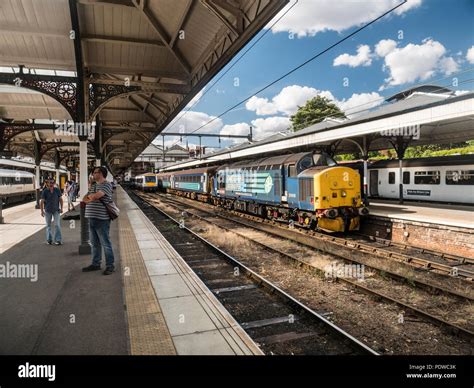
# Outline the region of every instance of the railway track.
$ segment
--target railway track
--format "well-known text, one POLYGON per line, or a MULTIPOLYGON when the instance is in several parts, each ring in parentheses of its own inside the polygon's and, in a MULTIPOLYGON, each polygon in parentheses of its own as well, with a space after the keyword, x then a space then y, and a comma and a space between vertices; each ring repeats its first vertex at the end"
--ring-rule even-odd
MULTIPOLYGON (((355 279, 340 277, 338 280, 348 284, 367 294, 375 296, 382 299, 396 304, 403 308, 446 329, 455 334, 471 340, 474 338, 474 332, 466 328, 448 321, 442 317, 433 314, 423 309, 409 304, 375 289, 368 287, 355 279)), ((249 237, 235 231, 233 225, 226 225, 221 222, 215 222, 219 219, 234 223, 261 231, 263 230, 248 223, 226 217, 219 214, 210 213, 201 208, 193 207, 193 212, 186 208, 187 213, 204 221, 213 224, 218 227, 235 233, 244 238, 249 239, 249 237), (195 213, 200 212, 200 214, 195 213)), ((297 266, 313 272, 317 272, 319 276, 325 276, 324 271, 316 268, 310 264, 303 261, 298 257, 270 246, 254 239, 251 239, 253 243, 258 244, 268 250, 274 251, 297 265, 297 266)), ((182 211, 184 209, 178 206, 189 206, 190 204, 184 203, 177 199, 173 199, 160 195, 160 200, 182 211)), ((153 195, 147 194, 139 194, 145 196, 151 204, 154 200, 153 195)), ((458 298, 463 299, 466 295, 453 294, 458 298)), ((440 291, 451 294, 451 291, 441 289, 440 291)), ((423 285, 431 289, 433 285, 423 285)), ((268 229, 264 229, 263 232, 268 233, 268 229)), ((284 237, 279 233, 276 234, 280 237, 284 237)), ((284 230, 288 235, 288 229, 284 230)))
MULTIPOLYGON (((465 281, 465 285, 469 286, 474 279, 474 259, 455 256, 392 242, 381 238, 368 236, 360 234, 353 234, 342 237, 337 235, 313 231, 295 227, 289 230, 288 225, 254 216, 236 211, 218 208, 219 212, 213 214, 226 219, 226 215, 233 216, 232 221, 239 222, 235 218, 250 220, 252 224, 241 222, 244 226, 258 228, 257 224, 262 226, 260 230, 267 232, 282 235, 277 230, 290 234, 292 239, 299 243, 310 246, 316 249, 348 259, 349 255, 355 259, 367 255, 405 264, 417 270, 438 275, 448 276, 454 279, 461 279, 465 281)), ((474 300, 474 296, 460 294, 453 290, 445 290, 441 285, 428 284, 411 279, 416 284, 424 288, 430 288, 474 300)), ((205 212, 202 207, 197 207, 193 200, 176 196, 174 200, 186 200, 186 205, 205 212)), ((155 194, 167 199, 171 199, 160 194, 155 194)), ((391 276, 397 277, 396 273, 390 273, 391 276)), ((204 205, 211 206, 206 204, 200 203, 204 205)))
POLYGON ((346 241, 351 241, 359 245, 358 249, 367 251, 371 250, 375 253, 389 258, 396 261, 405 263, 424 270, 432 270, 447 275, 459 277, 470 281, 474 280, 474 259, 451 255, 426 249, 411 246, 399 243, 395 243, 389 240, 377 237, 355 233, 343 238, 346 241))
POLYGON ((261 348, 265 354, 359 355, 377 355, 375 351, 340 328, 324 317, 324 313, 315 312, 254 272, 236 259, 180 224, 180 221, 149 203, 147 199, 130 192, 132 198, 156 226, 167 240, 210 289, 250 336, 261 348))

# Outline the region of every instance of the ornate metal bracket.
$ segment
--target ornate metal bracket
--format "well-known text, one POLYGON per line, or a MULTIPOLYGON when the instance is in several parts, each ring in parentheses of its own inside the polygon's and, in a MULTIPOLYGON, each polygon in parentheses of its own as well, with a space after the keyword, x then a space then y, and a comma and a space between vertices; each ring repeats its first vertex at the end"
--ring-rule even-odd
POLYGON ((17 123, 9 124, 5 124, 1 123, 0 126, 0 151, 4 150, 9 141, 14 137, 19 134, 36 130, 44 130, 49 129, 54 130, 55 128, 54 126, 47 124, 21 124, 17 123))
POLYGON ((0 73, 0 84, 8 84, 26 88, 46 94, 60 103, 68 112, 73 120, 77 119, 77 77, 68 77, 47 75, 39 75, 23 73, 23 67, 20 66, 20 73, 0 73))
POLYGON ((96 83, 92 83, 89 87, 89 117, 92 121, 106 103, 111 99, 120 95, 124 95, 141 90, 141 86, 134 86, 116 85, 96 83))

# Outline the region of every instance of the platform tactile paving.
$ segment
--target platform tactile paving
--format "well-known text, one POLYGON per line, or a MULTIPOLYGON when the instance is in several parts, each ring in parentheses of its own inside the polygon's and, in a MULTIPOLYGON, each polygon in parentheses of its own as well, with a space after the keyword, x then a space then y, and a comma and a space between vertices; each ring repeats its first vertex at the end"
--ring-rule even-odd
POLYGON ((130 354, 135 355, 175 355, 176 351, 149 277, 137 242, 129 220, 124 211, 119 218, 120 242, 124 290, 128 320, 130 347, 130 354))

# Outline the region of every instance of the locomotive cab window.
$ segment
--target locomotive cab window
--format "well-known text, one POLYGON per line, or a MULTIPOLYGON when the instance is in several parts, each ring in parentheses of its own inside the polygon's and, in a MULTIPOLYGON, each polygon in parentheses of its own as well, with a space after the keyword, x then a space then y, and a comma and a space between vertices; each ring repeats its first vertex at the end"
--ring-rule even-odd
POLYGON ((327 154, 323 153, 322 154, 316 153, 317 154, 313 154, 313 165, 316 166, 327 166, 332 167, 337 165, 337 163, 330 157, 327 154))
POLYGON ((415 171, 414 175, 414 182, 415 184, 436 185, 440 184, 440 172, 438 171, 415 171))
POLYGON ((391 184, 395 184, 395 172, 389 172, 388 179, 388 183, 391 184))
POLYGON ((452 171, 448 170, 447 172, 446 170, 446 184, 449 185, 474 185, 474 170, 464 170, 452 171))
POLYGON ((299 164, 298 162, 298 167, 297 172, 299 173, 313 166, 313 161, 310 155, 300 160, 299 164))

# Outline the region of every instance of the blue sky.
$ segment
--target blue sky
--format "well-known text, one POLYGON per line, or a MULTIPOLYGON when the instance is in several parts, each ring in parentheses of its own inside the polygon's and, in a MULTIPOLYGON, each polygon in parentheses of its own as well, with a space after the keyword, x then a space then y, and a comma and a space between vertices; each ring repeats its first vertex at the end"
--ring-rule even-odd
MULTIPOLYGON (((474 90, 473 82, 462 82, 474 78, 474 0, 411 0, 391 14, 331 50, 296 72, 256 96, 256 91, 402 1, 396 0, 373 0, 368 1, 348 0, 300 0, 217 84, 210 88, 213 81, 188 106, 189 112, 180 114, 166 130, 182 132, 191 132, 243 99, 253 95, 249 101, 198 131, 203 133, 246 134, 251 124, 258 139, 289 128, 289 117, 308 99, 320 94, 330 98, 348 114, 375 107, 397 91, 425 83, 433 83, 451 87, 460 92, 474 90), (457 78, 458 86, 452 86, 457 78)), ((217 75, 216 80, 244 52, 245 47, 230 64, 217 75)), ((218 147, 217 140, 205 139, 205 145, 218 147)), ((179 142, 179 138, 168 137, 165 144, 170 145, 179 142)), ((229 140, 222 140, 222 148, 233 143, 229 140)), ((290 0, 290 4, 274 20, 294 4, 296 0, 290 0)), ((247 47, 264 34, 265 30, 259 33, 247 47)), ((189 144, 195 144, 198 139, 190 137, 189 144)))

